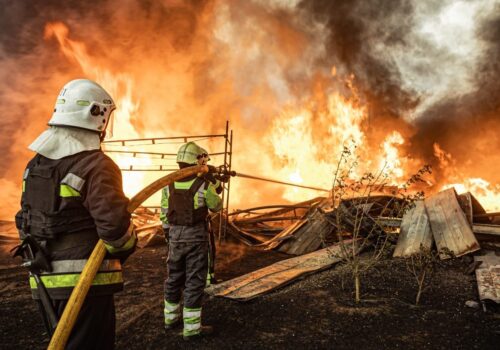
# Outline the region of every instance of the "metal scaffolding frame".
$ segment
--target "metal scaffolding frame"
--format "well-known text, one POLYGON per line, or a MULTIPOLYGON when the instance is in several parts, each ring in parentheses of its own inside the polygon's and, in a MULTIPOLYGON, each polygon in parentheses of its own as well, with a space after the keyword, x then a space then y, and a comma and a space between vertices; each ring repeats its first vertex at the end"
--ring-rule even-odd
MULTIPOLYGON (((219 138, 224 138, 224 151, 210 153, 210 156, 223 156, 223 164, 216 164, 224 166, 229 171, 231 171, 232 161, 233 131, 229 129, 229 121, 226 121, 225 130, 225 134, 196 135, 167 137, 151 138, 144 138, 109 140, 103 142, 105 153, 129 154, 134 158, 144 158, 164 160, 175 160, 176 153, 169 153, 142 151, 119 150, 120 147, 145 146, 156 145, 163 145, 173 142, 167 142, 177 140, 181 143, 185 143, 189 141, 198 141, 219 138), (107 147, 112 146, 119 147, 118 149, 107 147)), ((169 164, 161 164, 146 166, 131 165, 120 169, 122 171, 145 172, 144 171, 150 172, 154 171, 159 172, 172 172, 178 170, 174 163, 169 164)), ((221 217, 227 217, 229 210, 230 178, 227 183, 222 183, 223 189, 221 195, 223 206, 221 212, 221 217)), ((219 242, 226 237, 227 227, 227 220, 220 219, 219 222, 218 232, 219 242)), ((153 206, 148 206, 147 209, 160 208, 153 206)))

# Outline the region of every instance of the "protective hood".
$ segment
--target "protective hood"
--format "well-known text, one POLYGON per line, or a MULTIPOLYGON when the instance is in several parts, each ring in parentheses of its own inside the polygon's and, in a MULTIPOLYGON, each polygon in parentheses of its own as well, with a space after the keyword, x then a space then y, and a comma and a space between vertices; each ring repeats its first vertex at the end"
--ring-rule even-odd
POLYGON ((73 128, 59 127, 52 126, 37 137, 28 148, 33 151, 38 153, 50 159, 58 159, 79 153, 83 151, 96 150, 100 149, 100 138, 98 133, 86 130, 73 128))

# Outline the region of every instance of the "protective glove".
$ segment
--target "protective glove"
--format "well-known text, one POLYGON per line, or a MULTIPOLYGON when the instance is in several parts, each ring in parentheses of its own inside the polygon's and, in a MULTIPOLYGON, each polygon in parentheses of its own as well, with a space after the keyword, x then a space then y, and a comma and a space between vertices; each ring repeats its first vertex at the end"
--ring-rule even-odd
POLYGON ((230 175, 224 174, 217 174, 219 175, 215 175, 214 177, 221 182, 227 183, 229 181, 230 177, 230 175))
POLYGON ((214 173, 217 173, 218 171, 216 167, 211 165, 207 165, 207 166, 209 170, 209 172, 207 172, 212 174, 214 173))
POLYGON ((214 174, 209 172, 209 173, 204 174, 203 178, 211 183, 215 185, 217 182, 217 181, 214 174))

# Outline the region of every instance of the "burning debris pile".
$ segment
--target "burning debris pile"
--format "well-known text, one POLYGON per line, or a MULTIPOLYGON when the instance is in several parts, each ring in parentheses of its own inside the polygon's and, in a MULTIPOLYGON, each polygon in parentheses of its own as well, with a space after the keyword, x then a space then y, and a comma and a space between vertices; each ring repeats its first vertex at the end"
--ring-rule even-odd
MULTIPOLYGON (((7 203, 0 211, 0 219, 12 219, 19 199, 19 182, 26 160, 32 156, 25 148, 44 128, 51 110, 46 103, 34 105, 21 98, 28 90, 36 101, 53 101, 52 93, 70 77, 87 77, 99 83, 114 96, 117 106, 108 137, 116 139, 213 132, 228 118, 239 135, 237 152, 245 155, 234 159, 234 168, 255 170, 257 174, 275 173, 277 178, 325 187, 334 168, 331 161, 337 156, 345 142, 353 139, 359 146, 357 151, 366 168, 375 169, 387 160, 397 181, 424 164, 432 164, 435 171, 429 182, 434 193, 451 184, 473 192, 489 210, 497 210, 500 193, 498 170, 490 164, 498 164, 498 155, 490 150, 498 149, 498 81, 491 78, 498 76, 498 27, 493 2, 485 1, 424 5, 417 1, 380 6, 371 2, 285 1, 245 1, 153 2, 134 0, 124 7, 118 0, 109 0, 97 10, 94 5, 59 1, 34 5, 18 4, 5 6, 2 46, 7 54, 1 56, 5 85, 0 100, 5 105, 19 105, 4 120, 2 164, 10 164, 0 173, 0 179, 7 203), (465 23, 440 21, 458 13, 473 13, 465 23), (102 17, 104 13, 114 13, 113 24, 102 17)), ((264 185, 262 194, 254 195, 253 188, 243 181, 235 181, 231 204, 238 207, 264 205, 268 199, 298 202, 308 194, 296 189, 288 190, 264 185)), ((124 190, 129 197, 154 179, 154 174, 128 171, 124 176, 124 190)), ((135 159, 134 168, 166 165, 150 158, 135 159)), ((131 155, 109 154, 122 167, 131 165, 131 155)), ((130 147, 119 151, 152 151, 145 146, 140 150, 130 147)), ((171 153, 162 149, 154 152, 171 153)))
MULTIPOLYGON (((487 213, 471 193, 457 195, 453 187, 424 199, 410 200, 382 193, 364 197, 348 198, 333 207, 331 198, 320 197, 293 205, 259 207, 234 211, 227 216, 227 234, 245 244, 268 250, 273 249, 285 253, 298 256, 209 288, 209 294, 240 300, 248 300, 275 289, 303 275, 321 270, 341 261, 346 261, 347 248, 355 247, 356 252, 374 250, 378 252, 378 258, 383 257, 407 258, 435 250, 442 260, 481 251, 487 253, 487 264, 475 263, 478 287, 481 301, 490 300, 500 302, 499 272, 500 268, 500 257, 493 252, 500 249, 500 213, 487 213)), ((486 260, 476 255, 476 261, 486 260)), ((218 216, 213 219, 218 224, 218 216)))

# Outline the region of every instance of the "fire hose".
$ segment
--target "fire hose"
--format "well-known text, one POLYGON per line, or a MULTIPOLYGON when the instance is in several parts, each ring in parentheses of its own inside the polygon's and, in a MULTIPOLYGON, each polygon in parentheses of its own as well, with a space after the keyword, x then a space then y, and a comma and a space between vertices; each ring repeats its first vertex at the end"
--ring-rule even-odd
POLYGON ((210 170, 222 175, 226 175, 233 176, 261 181, 280 184, 290 186, 320 191, 327 192, 331 191, 327 189, 310 186, 303 185, 272 179, 261 177, 240 173, 233 170, 229 171, 223 166, 215 168, 215 170, 212 170, 212 167, 209 166, 210 170))
MULTIPOLYGON (((87 294, 106 254, 106 249, 102 240, 99 240, 89 258, 71 295, 55 330, 48 347, 49 350, 63 350, 65 347, 87 294)), ((127 210, 132 213, 138 207, 148 198, 159 190, 174 182, 195 174, 200 174, 209 172, 224 175, 234 176, 280 184, 321 191, 329 192, 329 190, 315 187, 296 184, 260 177, 250 175, 228 170, 224 167, 216 167, 203 165, 199 165, 178 170, 163 177, 157 180, 145 188, 131 199, 127 210)))
MULTIPOLYGON (((52 349, 63 350, 65 347, 87 294, 106 254, 106 249, 102 240, 99 240, 95 247, 84 268, 77 283, 72 292, 54 333, 49 344, 48 349, 52 349)), ((159 190, 171 183, 192 175, 202 173, 206 173, 210 170, 204 165, 200 165, 178 170, 159 179, 148 186, 131 199, 127 211, 132 212, 148 198, 159 190)))

